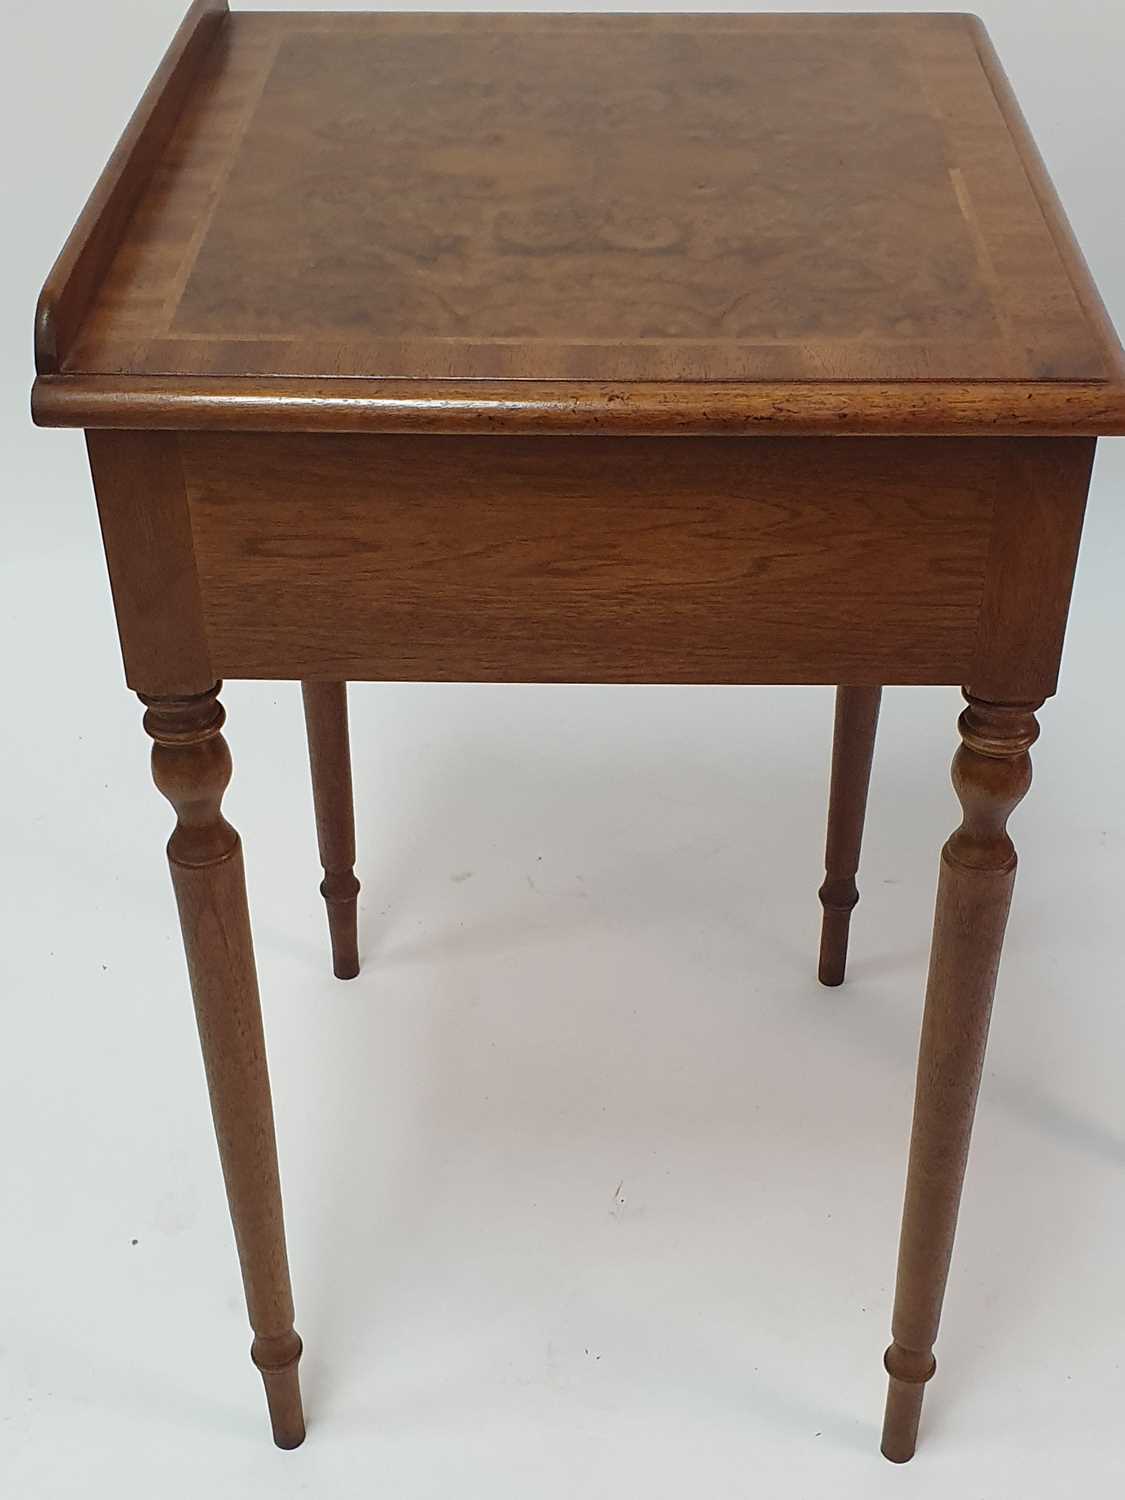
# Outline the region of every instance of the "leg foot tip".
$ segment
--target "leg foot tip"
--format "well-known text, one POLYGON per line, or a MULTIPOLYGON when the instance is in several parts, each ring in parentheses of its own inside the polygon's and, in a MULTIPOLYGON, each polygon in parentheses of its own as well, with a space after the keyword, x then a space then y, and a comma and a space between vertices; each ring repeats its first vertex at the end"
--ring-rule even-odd
POLYGON ((881 1452, 891 1463, 907 1463, 915 1454, 925 1387, 934 1374, 937 1365, 931 1352, 907 1349, 893 1342, 884 1355, 884 1363, 890 1376, 882 1435, 881 1452))
POLYGON ((818 977, 821 984, 832 989, 844 983, 847 962, 851 912, 852 907, 825 906, 823 915, 818 963, 818 977))
POLYGON ((298 1335, 291 1329, 284 1334, 255 1336, 250 1354, 263 1380, 274 1443, 283 1450, 299 1447, 306 1435, 298 1371, 303 1346, 298 1335))
POLYGON ((327 877, 321 891, 326 895, 333 973, 337 979, 346 980, 357 977, 360 969, 357 923, 357 904, 358 882, 350 875, 351 888, 345 896, 337 896, 326 891, 329 881, 337 877, 327 877))
POLYGON ((331 952, 333 972, 338 980, 350 980, 356 978, 360 971, 360 962, 357 937, 353 919, 352 932, 333 933, 331 952))
POLYGON ((882 1456, 890 1462, 899 1465, 904 1464, 912 1460, 915 1454, 914 1446, 908 1449, 902 1448, 895 1448, 885 1440, 881 1447, 882 1456))
POLYGON ((818 980, 824 987, 835 988, 840 987, 844 982, 846 974, 847 955, 846 934, 843 941, 833 941, 830 934, 826 934, 821 946, 818 963, 818 980))

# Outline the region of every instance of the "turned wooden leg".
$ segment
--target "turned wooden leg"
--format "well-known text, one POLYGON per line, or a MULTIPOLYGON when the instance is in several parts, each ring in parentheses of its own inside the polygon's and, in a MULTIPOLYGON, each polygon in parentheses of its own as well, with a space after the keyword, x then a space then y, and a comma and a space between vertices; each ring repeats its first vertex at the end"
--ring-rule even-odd
POLYGON ((844 981, 851 914, 859 899, 856 883, 882 689, 839 686, 837 690, 826 851, 826 878, 818 893, 823 912, 819 965, 819 981, 826 986, 838 986, 844 981))
POLYGON ((320 859, 326 875, 320 887, 327 909, 335 977, 348 980, 358 975, 357 900, 360 885, 354 874, 355 838, 346 684, 341 682, 303 682, 302 689, 312 777, 314 803, 320 859))
POLYGON ((255 1334, 250 1355, 263 1376, 275 1441, 282 1448, 297 1447, 305 1435, 298 1375, 301 1342, 293 1327, 293 1307, 286 1250, 272 1108, 239 836, 221 815, 221 801, 231 775, 230 753, 221 732, 224 716, 215 688, 203 695, 181 699, 146 698, 145 728, 155 742, 151 759, 155 784, 176 810, 177 824, 167 848, 178 907, 221 1161, 240 1262, 250 1323, 255 1334))
POLYGON ((953 783, 963 810, 963 822, 942 851, 934 932, 922 1030, 891 1342, 884 1360, 890 1378, 881 1451, 890 1460, 903 1463, 913 1457, 925 1384, 936 1370, 933 1352, 947 1279, 1000 956, 1016 870, 1016 853, 1006 831, 1007 819, 1029 789, 1031 778, 1029 750, 1039 734, 1035 713, 1040 704, 996 705, 967 696, 969 703, 958 724, 963 742, 953 762, 953 783))

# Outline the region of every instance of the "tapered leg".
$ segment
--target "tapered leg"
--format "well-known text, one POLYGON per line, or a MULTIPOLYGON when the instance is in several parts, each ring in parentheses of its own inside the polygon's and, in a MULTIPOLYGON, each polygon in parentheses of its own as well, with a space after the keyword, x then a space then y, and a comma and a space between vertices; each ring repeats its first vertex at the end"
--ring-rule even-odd
POLYGON ((326 874, 320 888, 327 906, 334 972, 339 979, 353 979, 359 972, 357 933, 357 898, 360 887, 354 873, 355 837, 346 684, 341 682, 303 682, 302 689, 310 758, 320 860, 326 874))
POLYGON ((155 742, 152 757, 154 781, 177 812, 177 824, 167 848, 176 895, 220 1155, 254 1340, 250 1353, 263 1378, 276 1444, 287 1449, 301 1444, 305 1433, 298 1377, 301 1342, 294 1329, 271 1098, 239 836, 221 815, 221 800, 231 775, 230 753, 221 732, 224 719, 217 686, 207 694, 185 699, 141 698, 146 705, 145 728, 155 742))
POLYGON ((851 914, 859 899, 856 878, 858 869, 882 689, 841 686, 837 689, 826 854, 826 878, 818 893, 823 910, 818 979, 827 986, 839 986, 844 980, 851 914))
POLYGON ((1006 831, 1007 819, 1031 786, 1030 748, 1039 734, 1034 705, 995 705, 972 699, 958 723, 963 742, 953 763, 953 783, 963 810, 963 822, 943 849, 922 1033, 891 1342, 884 1360, 890 1379, 881 1451, 894 1462, 906 1462, 914 1453, 924 1388, 936 1369, 933 1354, 948 1273, 1001 949, 1016 871, 1016 853, 1006 831))

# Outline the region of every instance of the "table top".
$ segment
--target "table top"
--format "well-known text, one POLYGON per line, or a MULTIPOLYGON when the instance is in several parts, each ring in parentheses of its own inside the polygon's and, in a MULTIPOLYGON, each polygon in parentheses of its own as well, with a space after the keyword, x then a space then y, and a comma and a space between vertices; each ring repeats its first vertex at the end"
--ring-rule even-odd
POLYGON ((176 425, 480 428, 658 430, 1111 432, 1125 429, 1125 370, 1120 347, 980 22, 965 15, 737 15, 227 14, 224 0, 197 0, 46 287, 39 311, 37 414, 43 420, 176 425))

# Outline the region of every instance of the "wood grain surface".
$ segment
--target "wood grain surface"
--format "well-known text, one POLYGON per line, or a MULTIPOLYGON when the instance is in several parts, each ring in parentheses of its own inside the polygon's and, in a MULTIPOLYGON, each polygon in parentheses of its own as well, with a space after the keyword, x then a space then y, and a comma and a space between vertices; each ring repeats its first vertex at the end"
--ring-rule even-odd
POLYGON ((584 382, 363 380, 339 378, 305 379, 275 376, 232 380, 105 376, 40 377, 33 390, 32 411, 39 425, 130 430, 212 430, 262 432, 675 436, 1024 436, 1125 435, 1125 387, 1106 383, 917 382, 891 383, 673 383, 593 384, 584 382))
POLYGON ((155 782, 177 811, 169 854, 250 1319, 277 1443, 292 1448, 305 1436, 273 1123, 239 838, 220 810, 231 771, 216 678, 302 679, 335 972, 355 974, 357 884, 345 689, 348 680, 841 683, 827 851, 821 978, 842 980, 881 686, 902 683, 964 684, 968 701, 953 779, 965 819, 943 850, 893 1325, 883 1452, 898 1462, 912 1456, 941 1311, 1015 863, 1006 820, 1028 788, 1036 707, 1055 691, 1096 435, 1125 431, 1125 360, 1020 111, 979 21, 966 16, 228 14, 224 0, 195 0, 47 282, 37 310, 36 421, 85 426, 127 677, 146 703, 155 782))
POLYGON ((302 688, 319 852, 325 876, 319 888, 327 906, 334 975, 343 980, 358 976, 357 904, 360 887, 354 872, 356 845, 346 683, 338 682, 304 682, 302 688))
POLYGON ((175 434, 160 432, 126 433, 92 430, 87 435, 87 446, 127 681, 136 691, 185 696, 204 693, 215 680, 203 614, 179 443, 175 434))
MULTIPOLYGON (((1125 420, 1125 380, 1118 343, 982 27, 966 15, 565 16, 233 14, 217 25, 206 7, 208 44, 185 49, 195 76, 156 160, 151 129, 126 178, 133 215, 97 236, 103 251, 66 347, 43 351, 37 413, 42 420, 120 423, 118 380, 140 380, 142 393, 171 400, 174 426, 200 382, 220 399, 211 416, 244 424, 276 402, 291 425, 302 426, 311 413, 274 381, 358 383, 337 398, 358 403, 386 381, 407 384, 440 422, 444 384, 576 383, 573 402, 598 407, 598 391, 653 381, 676 394, 729 382, 757 392, 759 424, 785 426, 787 402, 760 398, 776 388, 844 390, 860 430, 881 431, 915 384, 982 389, 978 403, 961 402, 958 430, 986 430, 993 393, 1001 422, 1025 427, 1108 432, 1125 420), (1066 409, 1044 393, 1072 384, 1083 393, 1066 409)), ((182 61, 163 122, 184 91, 182 61)))
POLYGON ((214 684, 208 692, 187 698, 146 698, 145 730, 153 738, 152 771, 155 784, 176 810, 177 822, 167 846, 220 1157, 241 1268, 248 1315, 254 1334, 250 1354, 263 1379, 276 1444, 284 1449, 299 1446, 305 1435, 298 1369, 303 1343, 293 1327, 294 1312, 286 1245, 274 1121, 240 836, 222 815, 222 799, 231 776, 231 757, 222 731, 225 715, 214 684))
POLYGON ((935 1373, 934 1347, 942 1311, 1004 937, 1016 874, 1017 854, 1007 831, 1007 821, 1030 787, 1032 771, 1029 752, 1039 733, 1035 712, 1039 703, 997 705, 971 698, 959 722, 962 743, 954 758, 952 777, 964 820, 943 847, 917 1074, 915 1102, 890 1345, 884 1358, 889 1380, 882 1441, 883 1455, 895 1462, 907 1462, 914 1454, 925 1387, 935 1373))
POLYGON ((183 433, 180 438, 212 668, 223 675, 321 680, 507 680, 637 682, 962 682, 969 671, 978 639, 995 500, 1008 474, 1002 445, 983 441, 706 440, 333 437, 183 433))
POLYGON ((826 875, 818 893, 823 911, 818 973, 821 984, 832 987, 841 985, 845 977, 851 916, 859 900, 857 880, 882 690, 877 687, 860 688, 843 685, 837 689, 835 710, 825 862, 826 875))
POLYGON ((117 145, 43 287, 36 309, 35 340, 37 370, 46 375, 58 371, 110 262, 124 242, 128 223, 161 159, 202 62, 228 14, 227 0, 194 0, 117 145))

